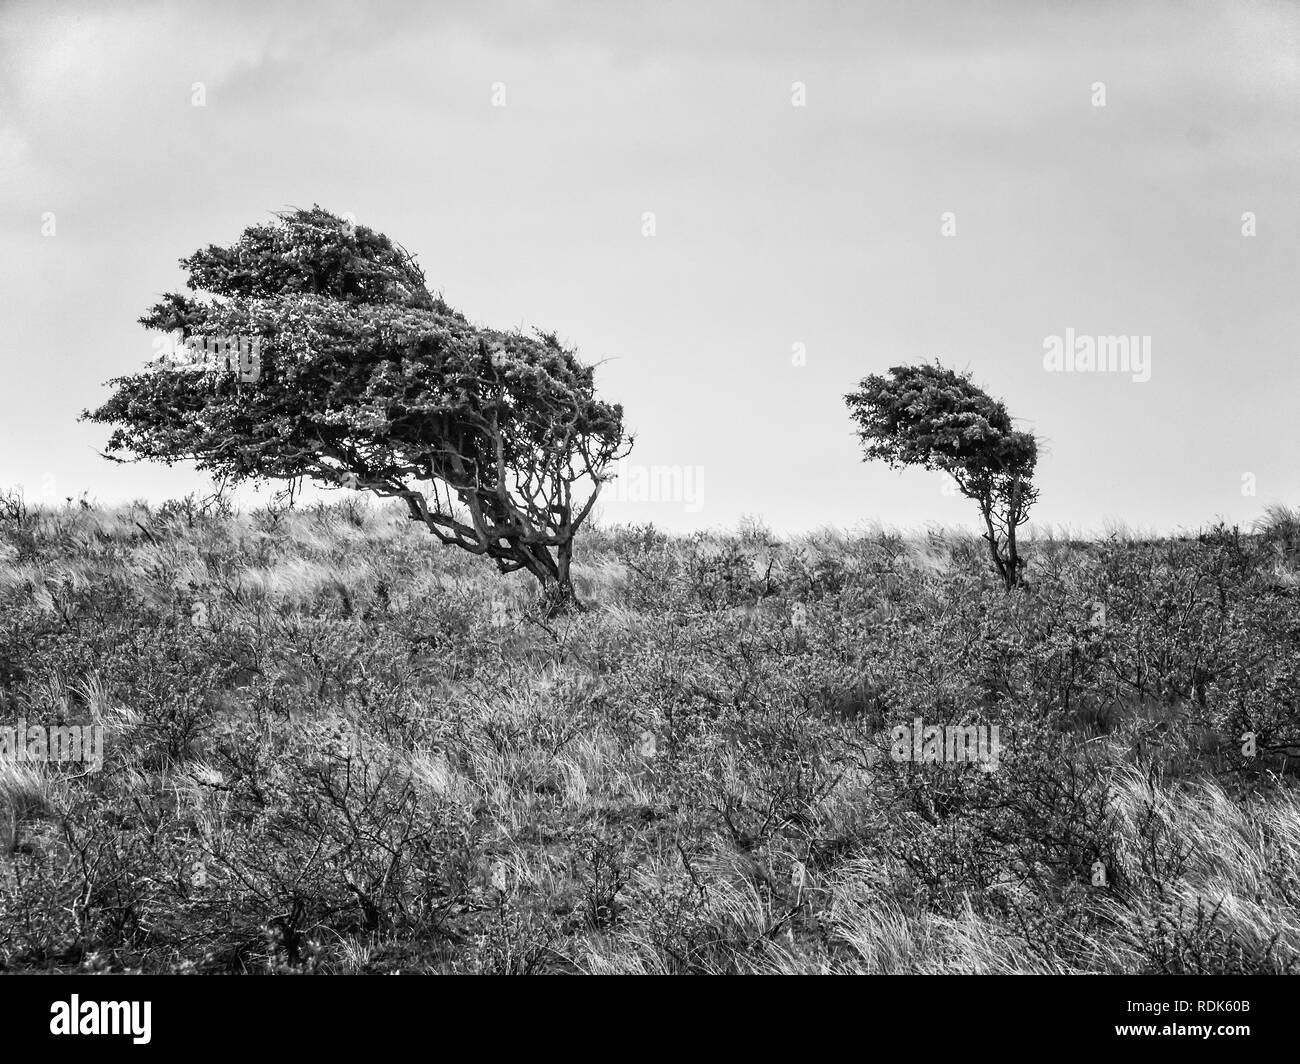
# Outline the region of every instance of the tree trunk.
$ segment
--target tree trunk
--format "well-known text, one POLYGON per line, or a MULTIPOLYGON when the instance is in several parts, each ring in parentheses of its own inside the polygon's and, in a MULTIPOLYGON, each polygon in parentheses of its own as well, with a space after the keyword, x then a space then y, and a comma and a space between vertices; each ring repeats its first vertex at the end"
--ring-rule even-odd
POLYGON ((1009 576, 1008 590, 1021 584, 1021 571, 1023 564, 1018 554, 1017 539, 1017 529, 1021 521, 1023 501, 1021 477, 1017 475, 1012 483, 1010 504, 1007 511, 1006 525, 1007 529, 1007 542, 1006 553, 1009 576))
POLYGON ((1016 528, 1013 523, 1009 529, 1007 540, 1007 586, 1009 590, 1017 586, 1021 583, 1020 571, 1021 563, 1018 553, 1016 541, 1016 528))
POLYGON ((541 589, 539 597, 539 609, 543 617, 548 619, 576 612, 586 612, 586 607, 578 598, 571 580, 566 573, 563 577, 541 582, 541 589))
POLYGON ((981 509, 986 525, 986 533, 984 537, 988 544, 990 556, 995 570, 1002 579, 1006 590, 1010 591, 1014 585, 1015 576, 1014 569, 1009 567, 1008 563, 1003 557, 998 546, 998 541, 991 514, 991 504, 986 504, 982 499, 981 509))
POLYGON ((571 578, 572 539, 558 545, 556 552, 556 576, 554 580, 543 580, 542 605, 545 616, 551 617, 573 612, 583 612, 586 608, 577 597, 571 578))

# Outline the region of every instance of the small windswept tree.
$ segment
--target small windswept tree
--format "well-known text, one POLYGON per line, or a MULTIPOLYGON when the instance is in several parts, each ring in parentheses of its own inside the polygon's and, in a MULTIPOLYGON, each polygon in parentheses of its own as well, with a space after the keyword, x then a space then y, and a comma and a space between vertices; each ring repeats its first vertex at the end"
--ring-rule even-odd
POLYGON ((190 461, 233 484, 245 480, 288 482, 290 490, 305 479, 399 498, 439 541, 491 558, 502 572, 526 570, 538 578, 549 613, 577 605, 570 573, 574 536, 593 508, 611 465, 631 450, 621 408, 595 395, 593 371, 549 333, 532 336, 477 327, 426 289, 424 275, 410 254, 383 235, 316 208, 279 215, 279 224, 249 227, 231 247, 210 246, 181 261, 191 289, 207 299, 171 293, 140 319, 142 325, 169 333, 182 351, 219 355, 179 372, 174 357, 161 359, 144 372, 111 380, 116 394, 84 419, 115 425, 105 456, 113 460, 190 461))
POLYGON ((884 460, 893 468, 915 466, 952 475, 961 493, 979 505, 992 564, 1008 590, 1019 584, 1024 563, 1017 548, 1017 529, 1028 520, 1028 511, 1039 495, 1031 481, 1037 458, 1037 442, 1032 434, 1014 429, 1005 406, 972 383, 970 373, 961 374, 937 364, 891 367, 887 376, 871 375, 862 380, 857 391, 845 397, 868 459, 884 460))

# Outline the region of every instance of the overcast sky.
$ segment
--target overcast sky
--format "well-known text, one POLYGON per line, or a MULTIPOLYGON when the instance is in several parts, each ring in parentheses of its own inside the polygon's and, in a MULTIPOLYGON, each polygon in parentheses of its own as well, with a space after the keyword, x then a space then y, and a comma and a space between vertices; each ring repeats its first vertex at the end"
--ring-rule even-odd
POLYGON ((864 465, 841 397, 865 374, 936 358, 973 375, 1044 441, 1037 522, 1093 531, 1113 521, 1158 531, 1198 527, 1217 517, 1248 524, 1271 501, 1300 502, 1300 181, 1300 5, 1289 3, 739 3, 569 4, 9 3, 0 17, 0 488, 22 483, 30 500, 88 493, 103 502, 174 497, 207 485, 189 466, 114 466, 99 456, 108 429, 75 419, 107 398, 106 379, 138 370, 155 352, 136 320, 161 293, 184 284, 176 259, 290 206, 321 205, 386 233, 417 254, 432 287, 475 322, 554 329, 599 369, 601 394, 623 403, 637 438, 633 465, 687 469, 680 497, 659 503, 613 498, 603 516, 679 529, 728 526, 753 513, 780 531, 861 524, 970 523, 972 504, 944 494, 938 475, 864 465), (1149 337, 1149 380, 1131 372, 1046 370, 1044 344, 1071 329, 1076 337, 1149 337))

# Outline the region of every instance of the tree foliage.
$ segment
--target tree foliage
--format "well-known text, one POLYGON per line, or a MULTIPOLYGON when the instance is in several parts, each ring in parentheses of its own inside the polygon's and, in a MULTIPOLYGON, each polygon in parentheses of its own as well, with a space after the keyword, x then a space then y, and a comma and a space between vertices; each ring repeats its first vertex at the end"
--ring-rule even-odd
POLYGON ((961 374, 937 364, 892 367, 887 376, 871 375, 861 380, 858 391, 845 397, 868 460, 883 460, 893 468, 915 466, 952 475, 961 493, 979 504, 993 566, 1009 588, 1019 582, 1023 561, 1017 549, 1016 529, 1024 524, 1038 492, 1031 482, 1037 459, 1037 441, 1031 433, 1016 430, 1004 404, 974 384, 969 373, 961 374))
POLYGON ((115 425, 105 456, 115 460, 192 461, 226 480, 312 480, 400 498, 441 542, 492 558, 503 572, 529 570, 558 605, 573 600, 569 570, 575 534, 595 503, 608 467, 630 449, 621 406, 604 402, 595 395, 593 372, 553 335, 479 328, 430 292, 413 257, 385 236, 316 208, 279 215, 279 224, 252 226, 231 247, 210 246, 181 261, 195 296, 169 293, 140 320, 148 328, 180 333, 186 343, 225 336, 261 339, 260 372, 254 382, 219 367, 185 373, 163 364, 111 381, 117 392, 86 419, 115 425))

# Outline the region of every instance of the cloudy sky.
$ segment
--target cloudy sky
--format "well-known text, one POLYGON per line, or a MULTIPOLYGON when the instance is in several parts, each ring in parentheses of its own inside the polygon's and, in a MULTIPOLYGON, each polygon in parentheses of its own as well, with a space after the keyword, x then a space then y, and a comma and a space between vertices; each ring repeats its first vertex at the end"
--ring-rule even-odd
POLYGON ((604 517, 681 528, 731 526, 748 513, 783 531, 830 525, 968 523, 972 504, 944 493, 939 476, 864 465, 841 397, 865 374, 932 358, 968 370, 1044 440, 1037 521, 1081 530, 1194 528, 1218 517, 1248 524, 1269 501, 1300 502, 1300 195, 1300 4, 978 2, 539 4, 380 3, 7 3, 0 14, 0 488, 22 484, 29 498, 165 499, 207 486, 191 467, 114 466, 99 456, 107 429, 75 420, 107 397, 106 379, 136 370, 155 352, 136 320, 160 293, 183 285, 176 259, 288 207, 318 204, 387 233, 418 255, 432 286, 474 321, 555 330, 599 369, 601 393, 623 403, 638 438, 633 464, 686 470, 677 499, 613 498, 604 517), (1149 380, 1122 372, 1048 372, 1044 344, 1072 329, 1076 337, 1149 337, 1149 380))

